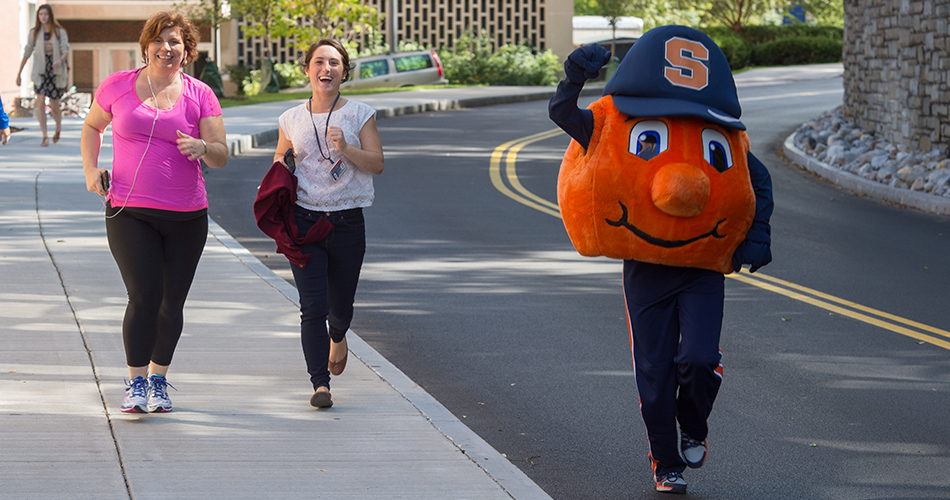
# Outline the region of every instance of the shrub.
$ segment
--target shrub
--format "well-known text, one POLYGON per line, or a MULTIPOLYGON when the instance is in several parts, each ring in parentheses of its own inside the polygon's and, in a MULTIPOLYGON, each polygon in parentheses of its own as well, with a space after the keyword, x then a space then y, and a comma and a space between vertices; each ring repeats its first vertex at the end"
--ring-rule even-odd
POLYGON ((769 42, 783 38, 806 37, 829 38, 841 40, 843 37, 843 28, 824 26, 815 26, 800 24, 794 24, 792 25, 756 25, 744 27, 740 35, 753 45, 769 42))
POLYGON ((236 83, 239 96, 240 95, 254 95, 252 94, 247 94, 244 89, 244 80, 249 76, 251 71, 250 68, 238 65, 230 65, 226 67, 226 69, 231 81, 236 83))
POLYGON ((838 62, 842 62, 843 41, 830 38, 818 37, 795 37, 780 39, 754 46, 752 54, 752 64, 758 66, 768 66, 808 64, 838 62))
MULTIPOLYGON (((280 89, 302 87, 309 83, 309 79, 300 64, 295 62, 288 62, 274 64, 274 69, 280 89)), ((251 69, 246 67, 236 66, 229 66, 228 71, 231 77, 232 81, 240 82, 239 91, 242 95, 257 95, 260 90, 261 71, 258 69, 251 69)))
POLYGON ((815 26, 800 24, 792 25, 752 25, 744 26, 741 32, 735 34, 730 27, 722 26, 709 27, 701 29, 714 40, 718 40, 717 36, 739 36, 746 40, 751 46, 784 38, 797 37, 813 37, 843 39, 843 28, 824 26, 815 26))
POLYGON ((474 37, 469 32, 459 39, 454 50, 442 50, 439 55, 444 67, 446 76, 450 83, 467 84, 511 85, 553 85, 557 83, 558 57, 550 50, 535 54, 527 44, 512 45, 508 43, 492 53, 492 43, 488 37, 481 35, 474 37))
POLYGON ((309 84, 309 79, 300 63, 292 62, 275 64, 275 71, 278 76, 278 80, 280 84, 280 88, 288 88, 301 87, 309 84))
POLYGON ((721 26, 703 28, 704 32, 718 44, 723 51, 732 69, 737 70, 750 65, 761 66, 840 62, 843 43, 843 29, 836 27, 795 24, 793 25, 755 25, 745 26, 740 33, 734 33, 729 27, 721 26))
POLYGON ((250 70, 246 77, 241 81, 241 85, 244 95, 256 95, 260 93, 260 69, 250 70))
POLYGON ((745 67, 749 65, 751 60, 752 48, 750 44, 744 39, 734 34, 710 35, 713 40, 721 49, 726 57, 730 67, 734 71, 745 67))
POLYGON ((492 54, 488 61, 489 83, 493 85, 553 85, 557 84, 556 72, 558 65, 558 58, 550 50, 537 54, 533 53, 531 47, 522 44, 516 45, 506 44, 492 54))
POLYGON ((457 42, 453 50, 444 49, 439 53, 440 59, 444 66, 445 76, 450 83, 471 84, 480 84, 487 83, 487 62, 492 52, 492 41, 483 35, 473 37, 471 33, 465 33, 457 42))

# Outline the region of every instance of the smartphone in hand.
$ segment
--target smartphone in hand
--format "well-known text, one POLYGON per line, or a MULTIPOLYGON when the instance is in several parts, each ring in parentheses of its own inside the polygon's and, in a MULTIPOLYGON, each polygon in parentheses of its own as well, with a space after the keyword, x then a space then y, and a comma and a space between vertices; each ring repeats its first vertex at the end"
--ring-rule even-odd
POLYGON ((284 163, 287 167, 289 171, 294 175, 296 167, 295 158, 296 156, 292 147, 288 148, 284 155, 284 163))
POLYGON ((108 170, 101 171, 100 177, 101 183, 105 191, 109 191, 110 187, 110 175, 108 170))

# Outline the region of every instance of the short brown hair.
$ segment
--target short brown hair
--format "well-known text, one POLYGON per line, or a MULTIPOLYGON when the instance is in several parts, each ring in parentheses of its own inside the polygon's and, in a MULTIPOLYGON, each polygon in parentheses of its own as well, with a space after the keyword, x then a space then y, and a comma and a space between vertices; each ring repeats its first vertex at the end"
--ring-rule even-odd
POLYGON ((321 46, 329 46, 337 50, 341 56, 343 67, 343 75, 342 82, 348 81, 350 66, 350 62, 348 53, 345 47, 338 41, 329 39, 321 39, 321 40, 311 45, 307 52, 303 64, 305 74, 309 66, 309 63, 315 51, 321 46))
POLYGON ((144 63, 148 63, 147 46, 158 38, 163 30, 167 28, 179 28, 185 49, 185 57, 182 63, 183 66, 196 60, 198 56, 197 45, 200 38, 200 34, 192 22, 185 16, 176 12, 163 11, 155 14, 147 20, 140 36, 139 42, 144 63))

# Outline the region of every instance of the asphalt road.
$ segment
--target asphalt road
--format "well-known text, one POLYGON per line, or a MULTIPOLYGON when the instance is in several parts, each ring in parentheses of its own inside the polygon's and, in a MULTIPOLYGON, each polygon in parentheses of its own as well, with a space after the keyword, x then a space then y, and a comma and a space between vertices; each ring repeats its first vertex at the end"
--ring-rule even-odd
MULTIPOLYGON (((491 155, 504 144, 556 128, 547 118, 545 101, 387 118, 378 121, 386 156, 386 172, 376 178, 377 201, 366 211, 368 247, 352 329, 508 458, 556 499, 625 499, 662 497, 653 491, 644 429, 638 412, 617 260, 581 258, 574 252, 559 219, 502 193, 490 179, 491 155)), ((908 336, 901 328, 942 336, 899 321, 904 318, 938 329, 950 329, 948 262, 950 220, 873 201, 838 189, 784 162, 776 153, 782 140, 803 122, 841 103, 841 78, 739 88, 754 152, 772 173, 776 205, 772 222, 774 262, 755 275, 778 278, 780 282, 727 280, 722 346, 726 377, 710 421, 710 457, 704 469, 686 471, 692 499, 947 498, 950 487, 950 429, 947 396, 950 391, 950 351, 908 336), (882 320, 867 308, 899 317, 882 320)), ((287 263, 254 225, 250 207, 257 184, 269 165, 274 150, 262 149, 230 160, 226 169, 206 173, 212 217, 267 265, 289 277, 287 263)), ((518 149, 515 176, 525 191, 553 203, 559 162, 569 140, 561 133, 518 149)))

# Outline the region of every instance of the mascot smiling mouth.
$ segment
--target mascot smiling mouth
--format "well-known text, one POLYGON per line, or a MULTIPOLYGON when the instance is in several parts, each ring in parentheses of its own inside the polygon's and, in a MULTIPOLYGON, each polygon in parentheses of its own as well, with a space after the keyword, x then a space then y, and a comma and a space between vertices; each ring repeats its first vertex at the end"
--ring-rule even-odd
POLYGON ((610 225, 616 227, 625 227, 639 237, 644 240, 653 245, 665 248, 672 248, 681 247, 696 241, 709 237, 721 239, 726 236, 718 233, 718 228, 726 219, 719 220, 713 229, 706 233, 686 240, 664 240, 653 236, 636 227, 628 222, 628 209, 622 202, 618 202, 623 210, 621 218, 617 221, 605 220, 610 225))

